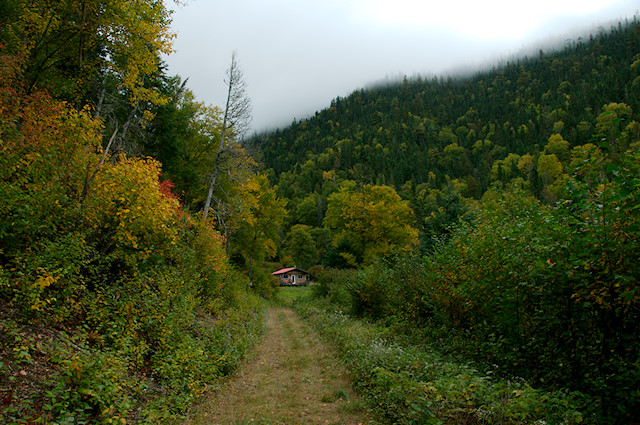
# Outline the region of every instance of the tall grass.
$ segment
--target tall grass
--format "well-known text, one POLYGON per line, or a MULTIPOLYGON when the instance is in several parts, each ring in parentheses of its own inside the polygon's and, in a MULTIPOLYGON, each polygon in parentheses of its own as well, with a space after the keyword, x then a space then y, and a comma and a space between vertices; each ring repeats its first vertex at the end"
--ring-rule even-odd
POLYGON ((466 363, 457 361, 441 353, 437 348, 420 343, 413 343, 399 336, 397 329, 392 326, 355 319, 342 311, 335 305, 319 299, 295 303, 297 309, 310 324, 332 342, 355 379, 355 386, 363 394, 379 416, 389 424, 519 424, 526 423, 549 424, 575 424, 583 422, 583 416, 574 408, 572 395, 561 392, 542 391, 533 388, 526 381, 517 378, 505 379, 496 377, 492 371, 481 371, 466 363))

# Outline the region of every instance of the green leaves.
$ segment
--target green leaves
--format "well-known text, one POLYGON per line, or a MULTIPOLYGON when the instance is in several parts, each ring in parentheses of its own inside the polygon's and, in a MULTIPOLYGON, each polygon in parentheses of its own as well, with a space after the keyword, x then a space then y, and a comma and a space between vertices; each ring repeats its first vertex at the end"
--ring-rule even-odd
POLYGON ((504 379, 494 376, 485 376, 474 367, 463 362, 457 362, 439 352, 449 341, 445 338, 436 341, 405 325, 395 326, 377 322, 355 320, 336 310, 336 304, 327 304, 322 301, 299 303, 295 306, 313 326, 333 343, 356 381, 356 386, 367 398, 369 403, 385 422, 403 424, 426 424, 475 422, 492 424, 551 423, 577 424, 582 422, 582 415, 576 410, 570 395, 559 392, 536 390, 520 379, 504 379), (408 331, 405 335, 402 328, 408 331))
POLYGON ((171 53, 170 12, 162 2, 143 0, 126 1, 122 0, 96 1, 92 0, 79 3, 64 1, 52 3, 44 1, 16 1, 11 22, 5 22, 7 29, 2 35, 2 41, 9 53, 23 58, 23 70, 29 91, 35 87, 47 87, 52 95, 79 105, 89 104, 90 91, 99 92, 103 87, 96 87, 96 74, 117 80, 118 90, 126 92, 130 103, 147 102, 158 104, 168 101, 155 90, 144 85, 144 79, 158 71, 158 55, 171 53))
POLYGON ((356 187, 355 182, 346 181, 339 191, 334 193, 330 196, 324 224, 334 232, 333 243, 336 247, 344 239, 350 242, 355 252, 344 252, 355 256, 350 259, 350 266, 357 266, 361 262, 365 264, 372 264, 377 257, 388 257, 395 251, 408 253, 418 245, 418 231, 412 227, 413 213, 407 202, 402 200, 393 188, 386 186, 378 186, 366 185, 360 188, 356 187))

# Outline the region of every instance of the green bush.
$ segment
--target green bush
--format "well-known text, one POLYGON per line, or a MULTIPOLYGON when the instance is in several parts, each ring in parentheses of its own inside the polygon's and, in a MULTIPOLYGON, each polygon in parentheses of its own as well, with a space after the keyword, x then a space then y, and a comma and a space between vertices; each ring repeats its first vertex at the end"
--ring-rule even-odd
POLYGON ((354 269, 346 269, 324 268, 314 275, 315 282, 312 287, 312 291, 315 297, 326 297, 330 302, 335 304, 346 310, 350 310, 352 306, 352 294, 349 288, 351 283, 355 280, 358 272, 354 269))
POLYGON ((252 289, 260 296, 266 299, 271 299, 277 295, 280 290, 279 285, 279 281, 273 276, 268 273, 268 272, 261 269, 254 269, 252 276, 252 289))
POLYGON ((485 367, 496 365, 501 376, 521 376, 540 388, 563 388, 584 393, 584 397, 574 400, 586 417, 595 417, 601 423, 629 422, 639 407, 640 395, 636 389, 640 380, 637 366, 640 305, 640 292, 636 286, 640 253, 640 177, 640 155, 634 148, 610 161, 592 145, 574 151, 575 176, 565 190, 571 197, 551 207, 516 187, 486 201, 474 221, 461 223, 424 258, 410 257, 375 263, 343 280, 328 274, 315 291, 316 295, 334 302, 343 311, 395 326, 396 330, 424 342, 439 341, 441 352, 472 360, 485 367))
POLYGON ((536 390, 521 379, 501 379, 491 372, 483 373, 469 365, 448 359, 433 347, 397 338, 397 331, 389 327, 353 319, 341 312, 335 312, 332 305, 321 299, 311 304, 295 304, 299 311, 317 330, 329 338, 338 350, 355 378, 356 386, 366 397, 386 423, 403 424, 446 424, 469 423, 504 424, 538 423, 561 424, 578 424, 585 419, 574 407, 576 403, 572 398, 580 396, 556 392, 536 390))

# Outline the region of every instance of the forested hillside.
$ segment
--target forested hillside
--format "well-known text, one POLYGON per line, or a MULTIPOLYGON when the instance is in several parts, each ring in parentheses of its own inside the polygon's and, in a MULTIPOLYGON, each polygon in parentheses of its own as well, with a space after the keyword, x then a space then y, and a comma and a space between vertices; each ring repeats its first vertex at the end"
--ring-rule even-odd
POLYGON ((291 200, 289 207, 294 216, 293 223, 321 226, 330 192, 343 180, 352 180, 362 184, 379 184, 391 186, 406 200, 410 201, 423 235, 432 226, 442 226, 448 217, 438 217, 438 222, 424 223, 424 219, 442 207, 451 208, 451 197, 460 196, 478 200, 491 187, 500 187, 518 178, 537 198, 552 202, 560 196, 562 183, 572 171, 570 160, 571 149, 594 141, 594 135, 603 130, 604 120, 616 123, 619 134, 612 149, 623 152, 630 142, 638 138, 639 127, 632 123, 640 107, 640 29, 633 21, 586 39, 568 41, 566 48, 558 52, 539 52, 538 56, 514 60, 501 67, 469 77, 421 79, 406 79, 400 83, 356 91, 346 98, 335 98, 330 107, 284 129, 256 137, 254 141, 262 149, 265 166, 281 195, 291 200), (315 214, 311 210, 311 204, 318 206, 315 214))
POLYGON ((364 183, 385 184, 399 188, 410 179, 417 184, 430 182, 430 172, 435 174, 435 185, 441 185, 449 177, 467 183, 469 195, 478 198, 493 181, 510 177, 490 174, 495 160, 503 160, 509 155, 542 152, 550 136, 557 134, 574 146, 585 144, 591 140, 596 120, 605 105, 613 102, 626 104, 636 111, 640 105, 640 71, 636 62, 640 44, 639 30, 634 23, 586 39, 571 41, 564 51, 545 53, 541 50, 538 57, 515 59, 504 66, 467 78, 406 79, 401 83, 356 91, 347 97, 334 99, 330 107, 285 129, 256 138, 264 153, 265 166, 273 169, 283 188, 293 194, 313 192, 322 182, 322 171, 336 170, 338 177, 355 179, 364 183), (310 159, 315 167, 315 173, 311 173, 310 159))
MULTIPOLYGON (((415 79, 354 92, 348 97, 335 99, 330 107, 284 129, 253 138, 262 151, 267 175, 277 187, 277 193, 288 200, 288 216, 279 253, 282 262, 311 268, 322 284, 315 287, 318 298, 330 303, 323 308, 373 320, 441 352, 473 362, 491 373, 506 377, 522 377, 538 387, 565 391, 570 405, 582 412, 580 419, 592 423, 636 423, 640 406, 638 357, 639 353, 640 291, 638 287, 640 242, 640 28, 636 19, 593 36, 568 42, 564 49, 517 60, 470 77, 415 79)), ((454 413, 442 413, 443 406, 470 412, 481 423, 483 404, 471 396, 450 393, 446 383, 437 384, 408 363, 406 371, 391 360, 380 360, 373 375, 359 368, 353 366, 380 407, 394 405, 393 421, 409 423, 421 414, 447 422, 454 413), (414 400, 416 406, 403 407, 402 398, 414 400), (380 376, 394 376, 385 385, 380 376)))

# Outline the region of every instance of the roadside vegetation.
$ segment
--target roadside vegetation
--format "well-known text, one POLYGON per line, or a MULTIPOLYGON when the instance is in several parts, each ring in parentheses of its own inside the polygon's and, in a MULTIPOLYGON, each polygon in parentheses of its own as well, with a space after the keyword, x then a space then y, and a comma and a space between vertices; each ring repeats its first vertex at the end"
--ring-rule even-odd
MULTIPOLYGON (((389 300, 384 304, 386 312, 376 317, 360 310, 362 300, 353 288, 361 286, 366 278, 370 283, 372 274, 378 274, 377 283, 388 285, 389 269, 378 268, 367 272, 327 270, 313 293, 302 297, 293 303, 296 309, 313 327, 333 344, 354 378, 356 388, 383 423, 404 424, 508 424, 537 423, 541 424, 618 423, 620 419, 609 411, 603 412, 609 405, 601 405, 598 397, 561 387, 550 386, 514 373, 507 360, 523 361, 520 353, 508 349, 489 359, 497 350, 496 336, 481 340, 472 330, 453 326, 450 322, 433 317, 416 321, 400 314, 401 305, 389 300)), ((625 385, 625 397, 632 396, 632 390, 625 385)), ((633 410, 626 410, 626 417, 633 418, 633 410)), ((610 393, 610 400, 617 396, 610 393)))
POLYGON ((520 178, 487 191, 481 200, 467 204, 467 213, 447 225, 440 234, 433 234, 431 248, 423 254, 398 251, 355 269, 313 268, 318 283, 312 288, 316 302, 299 310, 339 344, 360 385, 392 423, 425 423, 426 419, 448 423, 511 423, 528 422, 616 424, 634 422, 640 407, 638 356, 640 297, 638 286, 640 246, 640 143, 631 129, 637 122, 625 124, 610 105, 598 118, 592 144, 573 147, 566 159, 570 173, 558 188, 559 199, 551 204, 534 197, 520 178))
POLYGON ((256 292, 269 296, 273 288, 268 279, 254 278, 254 291, 246 273, 229 259, 232 236, 238 241, 245 233, 254 246, 233 244, 239 258, 246 252, 257 264, 265 237, 256 214, 260 198, 273 194, 256 174, 231 131, 225 143, 226 161, 217 158, 219 110, 197 103, 178 78, 165 75, 159 57, 171 51, 170 14, 162 2, 142 1, 28 2, 2 2, 0 17, 0 275, 0 422, 6 424, 42 424, 175 423, 201 393, 232 372, 262 331, 263 307, 256 292), (239 183, 231 186, 229 174, 220 173, 216 188, 226 193, 245 190, 242 218, 252 223, 229 231, 236 214, 217 215, 204 220, 199 208, 212 162, 226 170, 232 163, 239 183))
POLYGON ((136 158, 121 154, 101 164, 99 124, 86 110, 79 111, 42 93, 24 94, 11 75, 2 75, 0 94, 2 154, 0 158, 0 192, 4 195, 0 209, 0 398, 2 405, 0 422, 13 424, 28 423, 74 424, 91 423, 152 423, 171 422, 205 389, 236 368, 246 349, 259 336, 262 307, 256 296, 247 290, 249 281, 229 264, 221 234, 209 222, 188 214, 170 190, 170 182, 160 180, 161 166, 151 158, 136 158), (99 169, 91 182, 86 176, 99 169))
POLYGON ((484 370, 468 362, 462 361, 443 352, 442 340, 436 343, 428 338, 409 337, 403 330, 391 325, 354 318, 324 302, 297 304, 297 309, 305 319, 334 344, 355 380, 355 387, 385 424, 519 424, 523 423, 574 424, 583 422, 583 417, 571 396, 561 392, 537 390, 521 378, 506 379, 499 377, 491 370, 484 370))

